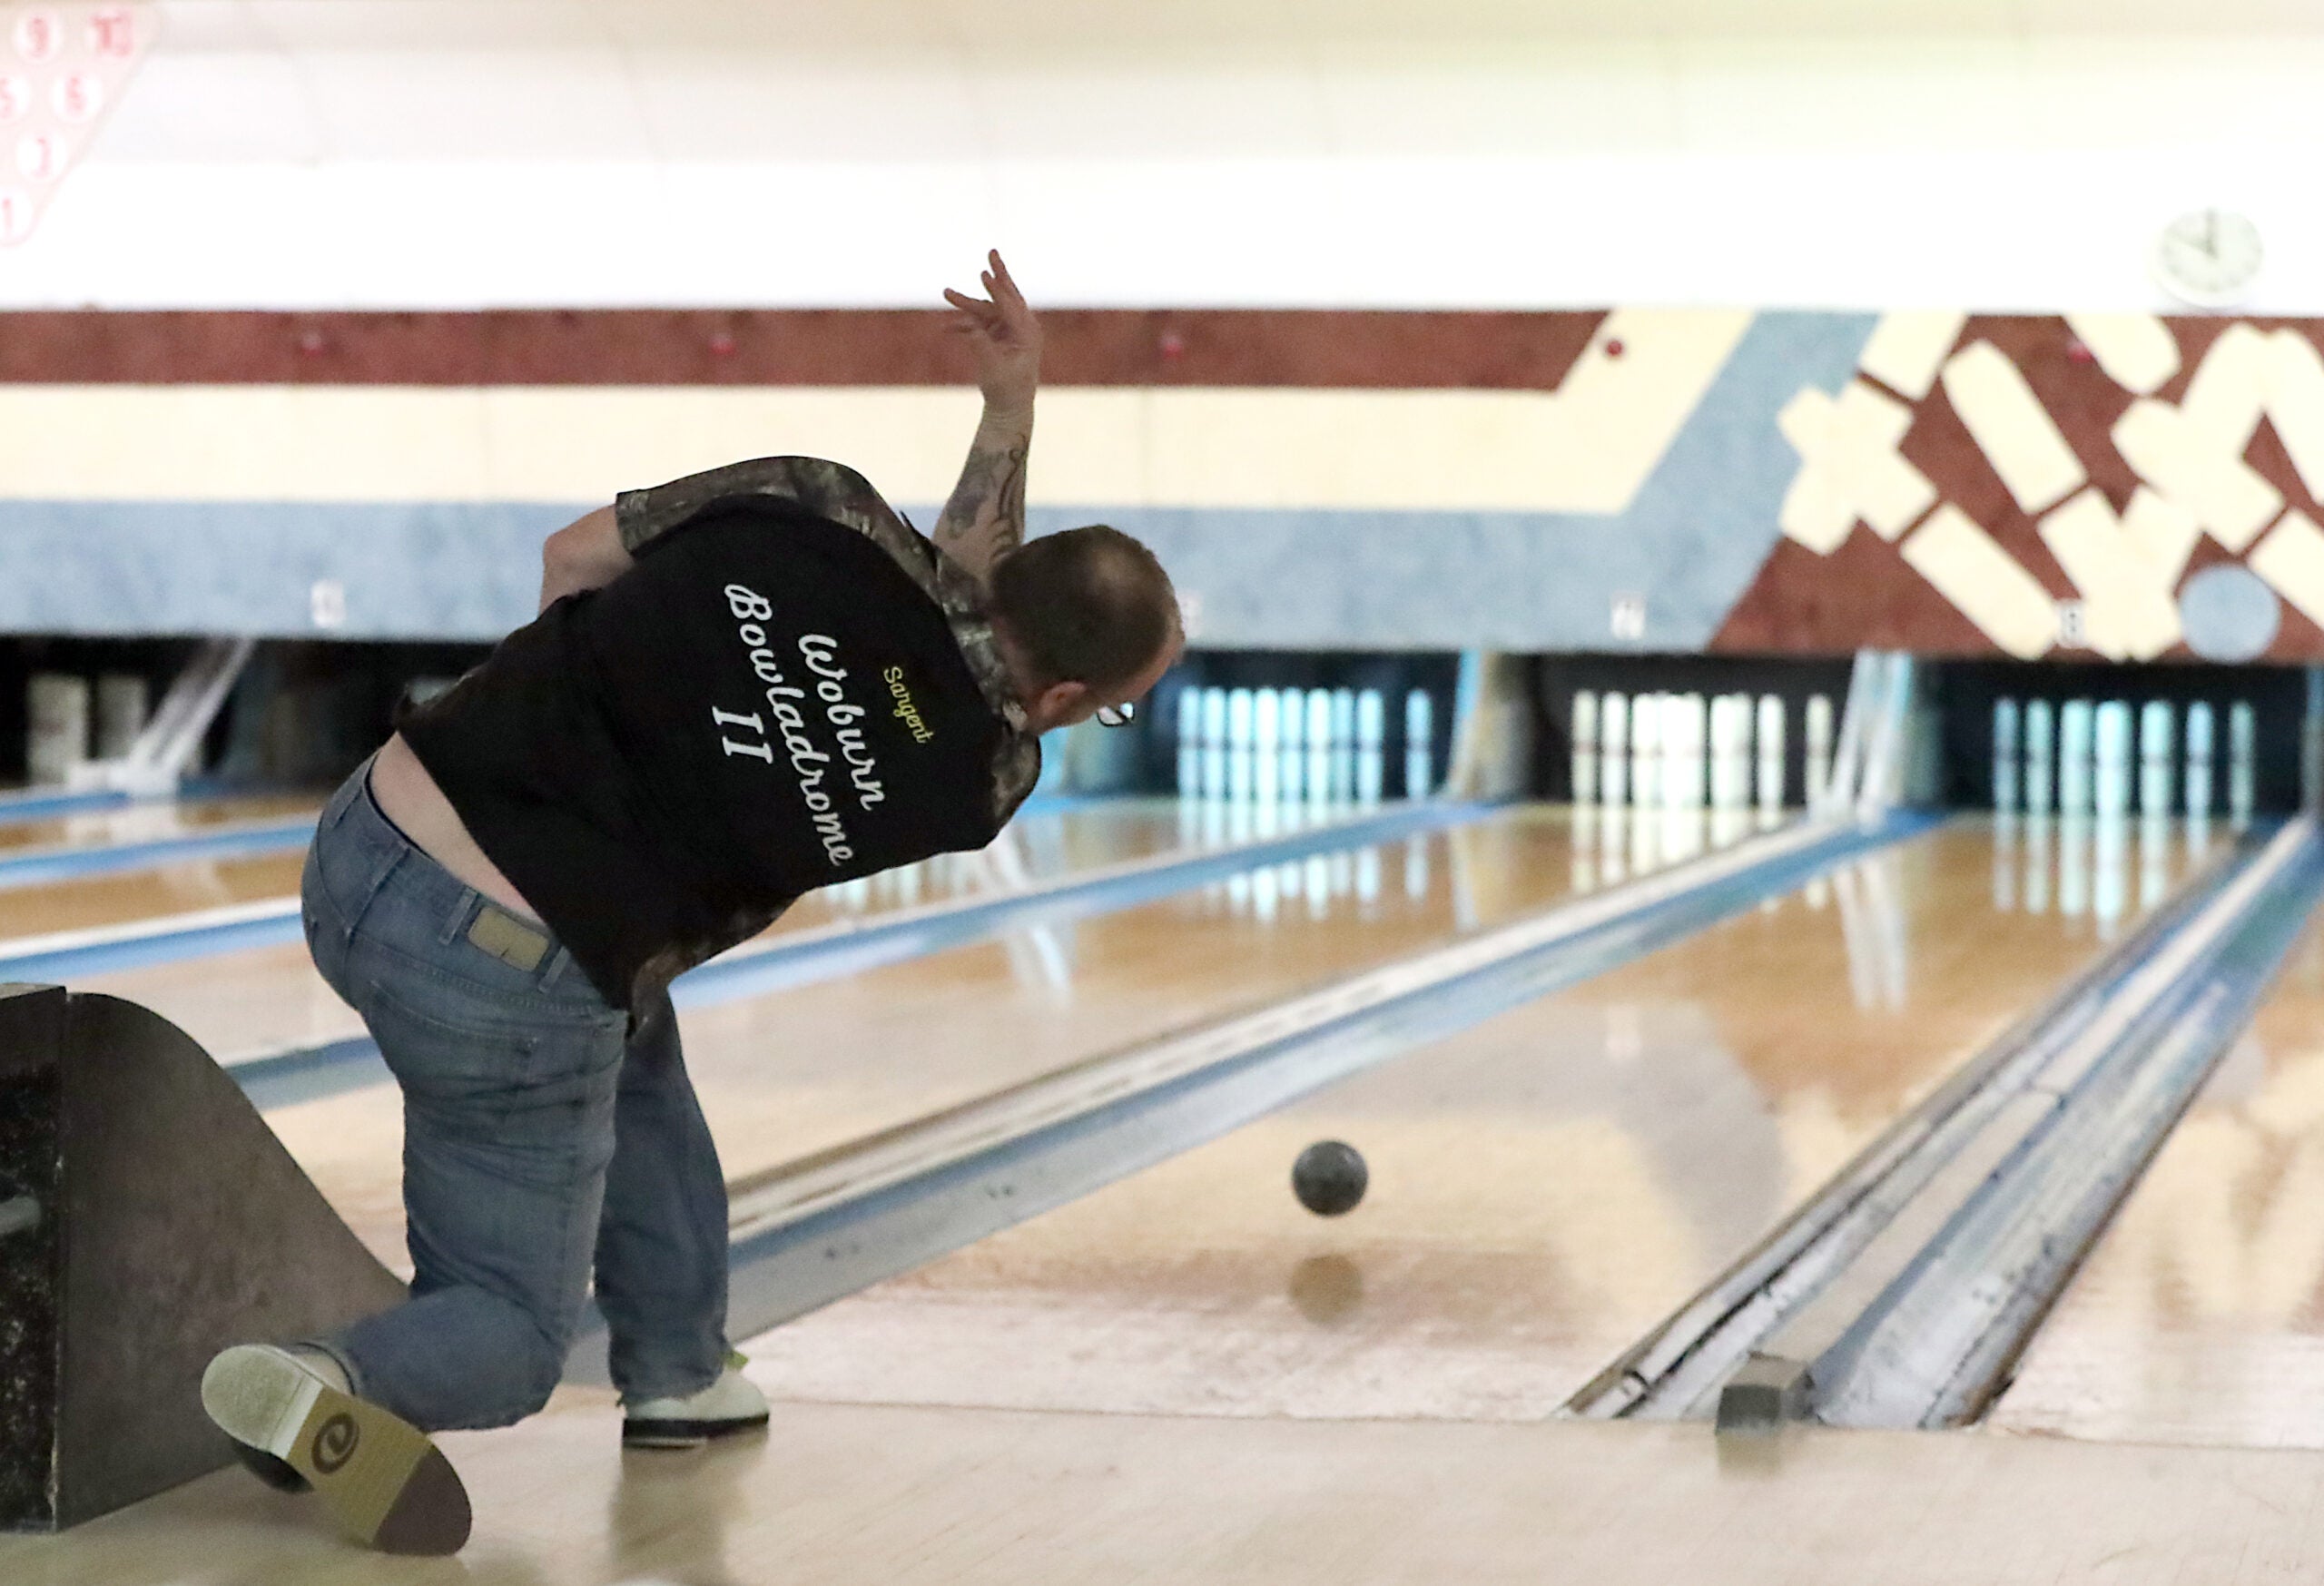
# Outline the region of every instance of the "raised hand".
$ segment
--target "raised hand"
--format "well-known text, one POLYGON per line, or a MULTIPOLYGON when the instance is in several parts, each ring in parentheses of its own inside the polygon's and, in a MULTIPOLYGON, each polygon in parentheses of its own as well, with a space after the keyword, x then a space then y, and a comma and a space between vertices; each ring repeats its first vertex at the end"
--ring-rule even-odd
POLYGON ((988 298, 979 298, 948 288, 943 296, 955 310, 951 330, 969 338, 976 359, 978 384, 989 406, 1009 411, 1030 410, 1039 384, 1041 341, 1040 327, 997 251, 989 253, 989 266, 980 276, 988 298))

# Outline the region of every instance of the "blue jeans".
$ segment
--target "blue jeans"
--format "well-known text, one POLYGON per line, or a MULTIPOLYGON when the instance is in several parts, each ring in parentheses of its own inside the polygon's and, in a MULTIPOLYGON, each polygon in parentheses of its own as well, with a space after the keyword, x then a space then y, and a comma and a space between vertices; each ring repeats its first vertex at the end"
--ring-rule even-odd
POLYGON ((320 1343, 346 1366, 358 1392, 427 1431, 508 1425, 540 1408, 559 1379, 596 1272, 596 1300, 609 1327, 612 1378, 626 1396, 685 1396, 718 1377, 726 1350, 728 1201, 714 1143, 684 1069, 675 1018, 665 1002, 631 1035, 625 1015, 601 998, 561 944, 458 881, 401 834, 370 796, 368 763, 324 808, 301 887, 310 951, 327 982, 361 1015, 402 1090, 408 1247, 415 1270, 409 1300, 320 1343))

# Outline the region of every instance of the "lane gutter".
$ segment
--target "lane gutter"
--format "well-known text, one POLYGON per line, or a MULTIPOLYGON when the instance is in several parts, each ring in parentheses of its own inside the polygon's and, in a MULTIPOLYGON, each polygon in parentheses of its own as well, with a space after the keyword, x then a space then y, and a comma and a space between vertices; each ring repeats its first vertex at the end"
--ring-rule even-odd
POLYGON ((1949 1424, 1976 1414, 2205 1076, 2244 1025, 2324 883, 2324 839, 2303 819, 2262 845, 2250 841, 2189 880, 2156 916, 2026 1017, 1872 1144, 1762 1243, 1568 1401, 1566 1414, 1593 1418, 1714 1418, 1723 1430, 1751 1430, 1797 1418, 1853 1425, 1949 1424))

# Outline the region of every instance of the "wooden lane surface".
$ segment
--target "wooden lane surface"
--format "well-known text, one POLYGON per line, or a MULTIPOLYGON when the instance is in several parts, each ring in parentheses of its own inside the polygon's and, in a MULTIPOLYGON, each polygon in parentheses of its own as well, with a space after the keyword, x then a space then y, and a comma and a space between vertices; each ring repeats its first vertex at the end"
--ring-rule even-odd
MULTIPOLYGON (((771 928, 771 936, 876 915, 890 910, 995 890, 1018 878, 1039 879, 1231 840, 1236 830, 1182 822, 1173 801, 1124 801, 1029 813, 983 852, 941 856, 910 869, 809 895, 771 928)), ((74 988, 127 997, 170 1018, 222 1059, 360 1035, 362 1024, 316 976, 301 942, 279 947, 201 956, 87 979, 74 988)), ((233 901, 216 878, 225 866, 203 864, 0 893, 0 911, 14 905, 40 931, 67 929, 60 921, 76 911, 85 916, 108 903, 125 919, 140 919, 233 901), (43 898, 64 901, 49 914, 26 901, 43 898)), ((273 867, 265 897, 296 892, 302 854, 240 864, 273 867)))
MULTIPOLYGON (((730 1178, 763 1171, 1215 1013, 1243 1007, 1556 901, 1574 881, 1564 813, 1531 810, 1299 865, 1297 895, 1282 870, 1267 873, 1274 893, 1251 882, 1222 883, 1062 930, 976 944, 852 977, 683 1015, 688 1063, 730 1178)), ((268 1119, 334 1205, 382 1258, 403 1269, 399 1173, 400 1122, 394 1091, 381 1088, 273 1109, 268 1119)))
POLYGON ((310 793, 138 803, 61 816, 20 822, 0 821, 0 857, 25 848, 95 847, 195 834, 222 825, 314 813, 320 806, 321 799, 310 793))
POLYGON ((1745 1586, 2277 1586, 2324 1575, 2324 1454, 2093 1445, 2058 1440, 1803 1429, 1724 1446, 1696 1424, 1339 1422, 1044 1414, 779 1402, 769 1433, 700 1451, 622 1453, 610 1394, 566 1389, 547 1413, 512 1429, 443 1436, 477 1508, 474 1537, 457 1561, 397 1560, 347 1546, 307 1500, 284 1497, 232 1468, 56 1537, 0 1536, 0 1578, 31 1586, 401 1586, 419 1581, 497 1586, 787 1586, 793 1582, 881 1582, 885 1586, 1418 1586, 1437 1581, 1745 1586))
POLYGON ((2267 1001, 2156 1157, 2034 1339, 1986 1424, 1998 1430, 2128 1441, 2324 1449, 2324 922, 2313 921, 2294 946, 2267 1001))
MULTIPOLYGON (((1990 829, 1972 824, 1942 829, 1639 961, 1377 1069, 1201 1148, 759 1338, 748 1346, 783 1392, 804 1398, 1088 1412, 1525 1419, 1549 1415, 1590 1375, 1730 1263, 1893 1118, 2101 950, 2099 921, 1995 904, 1995 864, 2024 879, 1990 829), (1335 1222, 1304 1213, 1286 1184, 1293 1158, 1309 1143, 1336 1137, 1366 1153, 1374 1181, 1364 1206, 1335 1222)), ((2136 886, 2114 931, 2137 914, 2136 886)))

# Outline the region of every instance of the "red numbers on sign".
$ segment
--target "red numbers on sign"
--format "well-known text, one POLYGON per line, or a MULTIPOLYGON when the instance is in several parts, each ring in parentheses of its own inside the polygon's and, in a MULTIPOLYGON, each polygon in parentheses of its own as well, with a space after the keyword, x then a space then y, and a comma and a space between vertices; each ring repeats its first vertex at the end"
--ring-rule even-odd
POLYGON ((14 189, 0 189, 0 244, 13 244, 22 241, 30 233, 37 212, 30 195, 14 189))
POLYGON ((63 135, 52 133, 40 133, 28 135, 19 140, 16 146, 16 162, 19 172, 27 179, 42 182, 53 181, 61 175, 66 162, 67 146, 63 135))
POLYGON ((53 86, 51 93, 52 108, 60 120, 74 124, 85 123, 96 116, 103 105, 104 85, 101 79, 90 74, 73 71, 59 78, 53 86))
POLYGON ((85 123, 97 115, 103 103, 103 84, 101 79, 87 74, 74 72, 59 78, 53 86, 51 95, 52 109, 60 120, 72 124, 85 123))
POLYGON ((36 64, 54 58, 64 45, 63 28, 55 14, 50 11, 35 9, 24 13, 15 23, 14 37, 15 49, 23 60, 36 64))
POLYGON ((95 13, 89 24, 89 47, 95 54, 124 59, 133 54, 136 42, 134 18, 131 11, 122 7, 106 7, 95 13))

